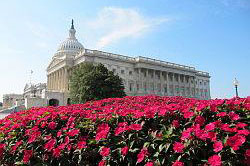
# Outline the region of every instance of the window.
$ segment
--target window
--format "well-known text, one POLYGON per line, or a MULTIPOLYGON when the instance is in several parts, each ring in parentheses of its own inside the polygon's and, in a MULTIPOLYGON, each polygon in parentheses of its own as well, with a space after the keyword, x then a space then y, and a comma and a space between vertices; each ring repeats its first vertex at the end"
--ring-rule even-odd
POLYGON ((124 74, 126 72, 123 70, 121 70, 121 74, 124 74))
POLYGON ((196 89, 192 88, 192 96, 196 95, 195 94, 195 90, 196 89))
POLYGON ((180 77, 181 82, 183 83, 184 82, 184 78, 182 77, 180 77))
POLYGON ((167 78, 167 77, 164 73, 163 77, 166 82, 167 78))
POLYGON ((173 80, 173 78, 172 74, 169 78, 169 79, 172 83, 173 80))
POLYGON ((137 91, 139 91, 139 87, 140 87, 138 83, 136 84, 137 88, 137 91))
POLYGON ((112 69, 113 73, 117 72, 116 71, 116 69, 112 69))
POLYGON ((129 71, 129 75, 132 75, 132 71, 129 71))
POLYGON ((154 90, 154 83, 151 83, 151 88, 153 92, 154 90))
POLYGON ((157 86, 158 92, 161 92, 161 84, 159 82, 157 86))
POLYGON ((129 90, 132 91, 133 89, 133 84, 131 83, 129 83, 129 90))
POLYGON ((173 85, 171 85, 169 86, 171 95, 175 94, 174 93, 173 85))
POLYGON ((160 74, 157 74, 157 78, 160 79, 160 74))
POLYGON ((148 83, 144 82, 144 91, 147 91, 147 84, 148 83))
POLYGON ((178 82, 178 77, 179 76, 175 75, 175 81, 178 82))
POLYGON ((164 87, 164 93, 167 93, 167 84, 165 84, 164 87))

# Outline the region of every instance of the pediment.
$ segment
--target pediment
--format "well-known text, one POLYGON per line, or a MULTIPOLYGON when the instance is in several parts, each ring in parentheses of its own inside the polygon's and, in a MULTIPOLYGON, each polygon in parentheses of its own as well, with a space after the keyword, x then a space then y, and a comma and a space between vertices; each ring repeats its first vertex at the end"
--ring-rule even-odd
POLYGON ((51 69, 52 68, 59 63, 63 61, 64 61, 64 59, 53 57, 52 61, 50 62, 47 68, 47 70, 51 69))
POLYGON ((29 88, 29 84, 28 86, 27 82, 24 88, 24 90, 28 89, 29 88))

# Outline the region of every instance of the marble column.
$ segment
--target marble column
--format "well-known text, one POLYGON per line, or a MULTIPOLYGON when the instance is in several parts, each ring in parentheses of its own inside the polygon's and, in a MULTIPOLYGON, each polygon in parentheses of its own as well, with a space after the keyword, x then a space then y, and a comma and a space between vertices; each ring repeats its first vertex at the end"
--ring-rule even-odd
POLYGON ((61 80, 62 82, 62 86, 61 90, 64 91, 65 91, 65 71, 63 66, 62 71, 62 76, 61 80))
POLYGON ((48 77, 48 88, 50 91, 51 87, 51 74, 49 74, 48 77))
POLYGON ((69 87, 69 83, 68 79, 69 81, 68 75, 69 77, 68 72, 68 71, 66 67, 64 68, 65 72, 65 84, 64 82, 65 86, 65 91, 68 91, 69 90, 68 85, 69 87))
POLYGON ((59 89, 61 92, 62 88, 62 69, 60 69, 59 72, 59 89))
POLYGON ((58 78, 58 74, 59 76, 58 69, 55 73, 56 77, 55 76, 56 81, 56 85, 55 89, 58 90, 58 82, 59 84, 58 78))
POLYGON ((143 82, 141 78, 141 68, 138 68, 138 77, 139 89, 139 93, 143 92, 142 91, 142 82, 143 82))
POLYGON ((51 73, 51 88, 53 91, 54 87, 54 73, 51 73))
POLYGON ((165 86, 166 82, 163 77, 164 72, 162 71, 160 71, 160 80, 161 88, 160 86, 161 90, 161 95, 165 96, 166 95, 164 91, 165 89, 164 88, 164 84, 165 86))
POLYGON ((169 96, 170 95, 169 84, 170 86, 168 74, 170 73, 166 72, 166 82, 165 80, 167 90, 167 94, 165 95, 169 96))

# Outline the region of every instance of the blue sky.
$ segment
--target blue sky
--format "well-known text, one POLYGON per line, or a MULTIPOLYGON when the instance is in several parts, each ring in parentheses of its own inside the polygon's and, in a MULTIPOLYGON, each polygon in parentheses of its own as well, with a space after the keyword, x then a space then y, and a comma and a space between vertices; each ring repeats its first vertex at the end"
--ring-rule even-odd
POLYGON ((70 26, 70 20, 74 17, 77 38, 83 44, 85 48, 94 49, 131 56, 144 56, 195 67, 196 69, 209 72, 211 76, 211 94, 212 98, 231 98, 235 94, 232 82, 235 77, 240 81, 239 94, 243 97, 250 96, 250 0, 146 0, 142 1, 138 0, 93 0, 89 1, 77 0, 56 0, 52 1, 48 0, 28 0, 22 1, 16 0, 0 1, 0 101, 3 94, 8 93, 22 93, 25 83, 29 82, 29 76, 30 70, 34 71, 32 81, 36 83, 41 82, 46 82, 46 68, 57 48, 59 44, 67 37, 70 26))

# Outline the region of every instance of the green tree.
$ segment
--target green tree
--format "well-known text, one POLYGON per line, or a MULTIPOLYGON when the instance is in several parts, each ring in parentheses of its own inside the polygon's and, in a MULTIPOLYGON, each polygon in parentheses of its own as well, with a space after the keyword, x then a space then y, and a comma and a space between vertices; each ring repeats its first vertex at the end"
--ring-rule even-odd
POLYGON ((124 86, 120 77, 107 69, 103 64, 94 65, 91 63, 82 63, 73 68, 72 73, 70 80, 70 94, 72 102, 73 103, 83 103, 87 101, 94 100, 98 100, 106 98, 111 98, 122 97, 126 96, 125 92, 124 91, 124 86))

